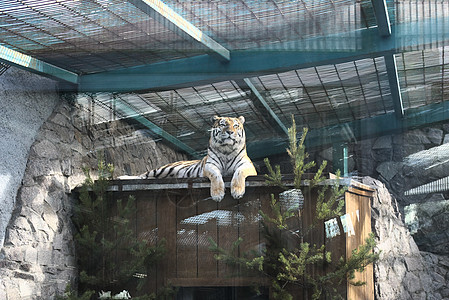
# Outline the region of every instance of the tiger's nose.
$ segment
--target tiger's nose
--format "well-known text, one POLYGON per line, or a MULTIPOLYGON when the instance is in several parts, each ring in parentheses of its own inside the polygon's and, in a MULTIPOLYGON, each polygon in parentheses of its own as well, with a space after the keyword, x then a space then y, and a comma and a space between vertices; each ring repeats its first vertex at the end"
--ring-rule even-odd
POLYGON ((230 135, 232 134, 232 131, 228 130, 225 132, 230 135))

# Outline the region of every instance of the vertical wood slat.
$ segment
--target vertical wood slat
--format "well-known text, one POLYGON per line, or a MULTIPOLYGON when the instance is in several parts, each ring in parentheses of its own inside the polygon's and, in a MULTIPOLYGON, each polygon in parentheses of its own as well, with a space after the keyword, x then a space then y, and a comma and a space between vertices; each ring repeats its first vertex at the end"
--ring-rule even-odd
POLYGON ((190 218, 197 216, 197 204, 193 201, 188 201, 186 206, 177 205, 176 222, 177 229, 176 232, 176 240, 177 250, 176 254, 177 266, 177 278, 197 278, 198 243, 198 229, 197 231, 198 223, 197 221, 190 218))
MULTIPOLYGON (((335 265, 339 260, 341 258, 345 258, 347 253, 345 245, 346 241, 347 235, 344 231, 341 220, 340 218, 336 218, 337 223, 340 234, 331 238, 327 238, 325 232, 322 234, 325 238, 326 251, 331 251, 331 258, 334 263, 328 266, 323 270, 326 272, 330 272, 335 270, 335 265)), ((337 288, 340 295, 345 298, 347 293, 346 289, 346 284, 342 284, 341 286, 337 288)), ((344 214, 346 209, 347 205, 345 201, 345 205, 343 208, 343 212, 344 214)), ((345 195, 345 200, 346 202, 347 193, 345 195)))
MULTIPOLYGON (((218 278, 218 261, 214 257, 214 253, 209 250, 210 243, 209 238, 216 242, 218 237, 218 226, 216 217, 208 220, 203 224, 199 224, 198 227, 199 244, 198 247, 198 278, 218 278)), ((204 214, 212 212, 217 211, 218 205, 215 201, 200 201, 198 204, 198 215, 204 214)))
MULTIPOLYGON (((314 222, 314 219, 316 214, 317 190, 313 189, 314 190, 308 190, 304 197, 304 207, 302 217, 302 227, 306 232, 314 222)), ((316 224, 304 237, 304 242, 308 242, 311 246, 315 245, 319 247, 324 244, 324 229, 323 224, 316 224)), ((308 267, 307 271, 311 276, 315 277, 324 274, 324 270, 320 267, 308 267)), ((306 289, 302 289, 302 299, 311 299, 313 291, 306 289)))
POLYGON ((164 259, 159 262, 158 267, 157 288, 159 289, 163 287, 167 284, 167 279, 172 278, 176 278, 176 265, 177 261, 176 256, 176 205, 175 201, 177 196, 163 197, 165 190, 160 197, 157 198, 157 214, 158 236, 159 243, 163 239, 165 239, 166 254, 164 259))
MULTIPOLYGON (((136 196, 136 218, 137 236, 139 240, 142 240, 147 242, 149 246, 153 246, 157 244, 157 231, 156 198, 155 193, 147 193, 139 192, 136 196)), ((147 282, 144 288, 143 292, 151 293, 157 291, 157 280, 158 276, 157 271, 157 267, 155 266, 149 270, 147 282)))
MULTIPOLYGON (((224 216, 219 220, 218 233, 218 246, 222 248, 230 250, 233 244, 238 238, 238 233, 237 220, 238 214, 237 205, 237 201, 227 194, 222 201, 218 203, 218 211, 225 212, 227 213, 222 215, 224 216)), ((218 277, 223 278, 229 278, 237 275, 237 270, 233 267, 223 262, 219 261, 218 266, 218 277)))
MULTIPOLYGON (((239 204, 239 210, 243 217, 242 221, 239 225, 239 237, 243 239, 240 245, 240 256, 251 251, 261 251, 260 246, 261 248, 260 231, 259 227, 260 219, 259 221, 260 200, 261 196, 260 190, 255 190, 255 195, 253 194, 251 198, 246 200, 241 200, 239 204)), ((240 272, 240 276, 248 276, 251 275, 246 273, 241 268, 240 272)))
MULTIPOLYGON (((346 213, 350 216, 354 229, 355 235, 347 236, 346 245, 346 260, 352 255, 352 250, 357 248, 364 244, 366 239, 371 231, 371 213, 370 198, 365 196, 346 192, 346 213)), ((355 286, 347 282, 347 299, 374 300, 373 267, 371 263, 362 273, 356 271, 354 281, 362 281, 367 283, 362 286, 355 286)))

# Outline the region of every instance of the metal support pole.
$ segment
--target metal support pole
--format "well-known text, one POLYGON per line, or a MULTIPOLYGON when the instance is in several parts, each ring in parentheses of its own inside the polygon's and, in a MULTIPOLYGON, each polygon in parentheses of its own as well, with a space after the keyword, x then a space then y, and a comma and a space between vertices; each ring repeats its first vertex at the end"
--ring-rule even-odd
POLYGON ((337 143, 333 144, 333 172, 337 172, 337 170, 340 170, 341 176, 347 176, 349 172, 348 171, 348 144, 344 142, 342 143, 337 143))

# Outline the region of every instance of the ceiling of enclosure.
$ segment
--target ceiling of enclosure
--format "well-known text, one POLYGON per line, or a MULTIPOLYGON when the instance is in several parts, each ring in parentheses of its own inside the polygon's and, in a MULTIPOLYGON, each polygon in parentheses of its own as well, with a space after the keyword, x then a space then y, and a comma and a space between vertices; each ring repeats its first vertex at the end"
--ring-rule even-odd
POLYGON ((447 102, 449 94, 449 0, 410 1, 406 0, 268 0, 261 1, 113 0, 5 0, 0 2, 0 61, 60 80, 63 88, 78 91, 78 102, 92 111, 97 123, 122 118, 132 118, 148 130, 148 134, 162 139, 194 156, 201 155, 209 136, 210 118, 214 115, 245 116, 250 156, 260 157, 285 151, 286 131, 293 115, 297 124, 310 130, 308 143, 313 146, 341 142, 448 120, 447 102))

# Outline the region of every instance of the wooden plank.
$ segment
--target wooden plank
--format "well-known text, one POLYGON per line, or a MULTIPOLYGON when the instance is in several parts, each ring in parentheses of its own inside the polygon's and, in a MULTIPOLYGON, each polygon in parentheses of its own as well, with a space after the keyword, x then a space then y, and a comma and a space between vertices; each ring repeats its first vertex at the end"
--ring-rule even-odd
MULTIPOLYGON (((318 191, 315 187, 313 190, 307 189, 304 195, 304 207, 302 213, 302 226, 304 230, 307 234, 304 235, 304 242, 308 242, 311 246, 315 245, 319 247, 324 244, 324 224, 318 224, 311 229, 311 225, 314 223, 314 219, 316 215, 316 206, 318 191)), ((307 271, 312 277, 316 277, 324 274, 323 268, 318 266, 308 266, 307 271)), ((302 294, 300 299, 311 299, 313 291, 310 289, 303 289, 302 294)))
MULTIPOLYGON (((371 221, 370 198, 365 196, 348 193, 346 210, 346 214, 349 215, 353 225, 355 234, 347 237, 346 250, 347 254, 346 258, 349 258, 353 249, 355 249, 364 244, 365 239, 366 239, 371 231, 371 221)), ((354 281, 362 281, 367 283, 362 286, 356 286, 352 285, 348 282, 347 287, 348 299, 353 299, 370 300, 374 299, 373 280, 373 270, 371 265, 363 272, 356 272, 354 281)))
MULTIPOLYGON (((237 207, 238 203, 238 200, 234 200, 227 189, 224 199, 218 203, 218 245, 223 248, 229 250, 231 249, 233 244, 238 238, 238 226, 237 222, 239 214, 237 207)), ((235 268, 223 262, 218 262, 218 277, 222 278, 226 278, 235 277, 239 271, 235 268)), ((238 251, 235 253, 238 254, 238 251)))
MULTIPOLYGON (((325 268, 325 272, 330 272, 335 270, 334 266, 339 262, 340 258, 346 258, 346 235, 343 228, 341 220, 339 217, 327 221, 334 222, 333 225, 327 225, 331 227, 336 225, 337 227, 333 229, 338 231, 338 235, 334 236, 328 236, 325 229, 324 235, 325 237, 326 250, 331 252, 332 263, 325 268)), ((339 292, 344 297, 346 293, 346 283, 337 288, 339 292)), ((348 191, 345 195, 345 201, 348 196, 348 191)), ((345 206, 342 210, 345 211, 345 206)))
MULTIPOLYGON (((197 189, 210 188, 210 182, 208 178, 199 177, 197 178, 181 178, 143 179, 133 179, 113 180, 112 184, 108 190, 117 192, 126 191, 153 190, 176 190, 197 189)), ((363 190, 369 192, 374 192, 373 188, 350 178, 340 178, 340 184, 358 190, 363 190)), ((246 187, 267 187, 266 182, 265 184, 266 178, 262 175, 255 176, 250 176, 246 178, 246 187)), ((293 174, 285 174, 283 177, 283 181, 286 186, 293 187, 293 174)), ((331 185, 335 183, 336 175, 328 174, 329 178, 319 185, 331 185)), ((231 177, 224 177, 226 189, 230 187, 231 177)), ((302 179, 313 179, 313 174, 305 174, 302 179)), ((272 190, 268 190, 268 194, 272 194, 272 190)))
POLYGON ((368 197, 371 197, 373 195, 373 191, 366 190, 355 188, 350 186, 347 191, 354 194, 361 195, 368 197))
POLYGON ((165 258, 158 265, 158 272, 157 285, 158 289, 163 287, 168 283, 165 279, 176 277, 176 201, 175 203, 176 197, 168 197, 167 191, 162 191, 162 195, 157 198, 157 214, 158 236, 158 241, 165 239, 166 254, 165 258))
MULTIPOLYGON (((354 231, 354 235, 350 231, 346 232, 346 259, 350 259, 352 250, 358 247, 361 243, 360 234, 361 232, 360 223, 357 219, 356 212, 358 211, 360 215, 359 196, 355 194, 346 193, 346 206, 345 213, 347 224, 352 224, 354 231)), ((347 281, 347 295, 348 299, 352 299, 351 297, 357 296, 357 299, 363 299, 363 288, 354 289, 356 288, 347 281)), ((363 280, 363 275, 356 271, 354 281, 363 280)))
MULTIPOLYGON (((243 240, 240 245, 240 257, 247 253, 248 257, 252 257, 252 251, 260 252, 262 244, 259 225, 259 212, 261 205, 260 199, 264 194, 265 189, 258 189, 252 188, 246 190, 246 196, 240 200, 239 207, 239 211, 243 217, 238 225, 239 227, 239 237, 243 240)), ((246 277, 248 276, 257 275, 252 272, 248 273, 244 268, 240 268, 240 276, 246 277)))
MULTIPOLYGON (((156 204, 157 200, 156 195, 161 193, 148 193, 140 192, 136 194, 136 218, 137 236, 139 240, 147 242, 150 247, 156 245, 158 237, 157 228, 156 204)), ((152 293, 157 291, 157 267, 155 266, 148 271, 147 278, 147 282, 142 292, 152 293)))
MULTIPOLYGON (((212 280, 218 276, 218 261, 214 257, 214 253, 209 250, 210 243, 209 238, 216 242, 218 238, 218 226, 216 218, 210 218, 204 223, 198 225, 198 235, 199 239, 198 252, 198 278, 204 278, 208 280, 212 280)), ((198 204, 198 215, 211 215, 218 210, 218 203, 214 201, 210 200, 200 201, 198 204)), ((209 192, 207 189, 203 189, 208 193, 209 192)))
MULTIPOLYGON (((371 226, 371 197, 359 196, 360 201, 361 213, 360 212, 361 220, 361 236, 363 242, 369 235, 372 231, 371 226)), ((365 300, 374 300, 374 281, 373 264, 369 264, 366 268, 364 272, 364 280, 367 284, 364 286, 365 300)))
POLYGON ((63 80, 70 83, 74 84, 78 84, 78 74, 51 64, 20 52, 14 50, 6 47, 0 44, 0 61, 13 66, 41 75, 55 79, 59 80, 63 80))
MULTIPOLYGON (((194 218, 197 216, 197 204, 193 201, 188 201, 192 197, 183 197, 184 199, 180 199, 177 201, 176 214, 177 236, 177 253, 176 257, 177 263, 177 277, 186 278, 197 278, 197 264, 198 254, 197 250, 198 246, 198 219, 194 218)), ((191 196, 189 192, 186 195, 191 196)))

